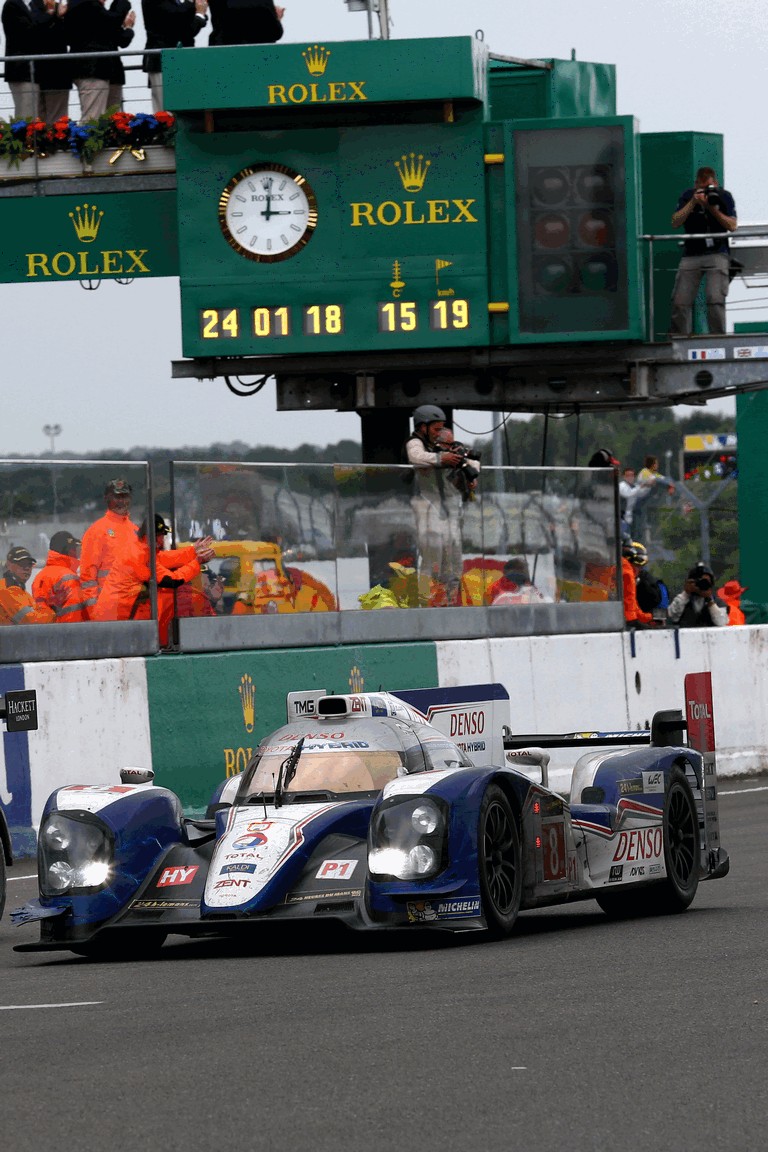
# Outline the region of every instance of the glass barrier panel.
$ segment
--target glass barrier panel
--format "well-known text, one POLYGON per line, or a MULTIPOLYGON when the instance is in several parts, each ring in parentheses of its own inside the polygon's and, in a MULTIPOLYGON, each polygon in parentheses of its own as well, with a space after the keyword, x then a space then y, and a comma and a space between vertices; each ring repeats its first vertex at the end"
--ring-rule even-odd
POLYGON ((75 625, 88 622, 152 618, 152 606, 149 585, 149 549, 136 537, 139 526, 146 522, 150 491, 148 465, 142 462, 12 460, 0 462, 0 625, 54 623, 75 625))
POLYGON ((176 462, 173 469, 173 513, 176 539, 185 543, 210 535, 214 554, 195 581, 188 601, 177 592, 177 616, 255 615, 338 610, 335 537, 336 497, 333 467, 329 465, 290 466, 240 463, 215 464, 176 462))

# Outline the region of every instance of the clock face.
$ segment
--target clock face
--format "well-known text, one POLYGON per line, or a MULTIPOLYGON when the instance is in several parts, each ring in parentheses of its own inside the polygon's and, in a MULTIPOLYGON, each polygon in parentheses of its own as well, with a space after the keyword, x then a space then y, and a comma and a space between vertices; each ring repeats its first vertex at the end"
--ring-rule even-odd
POLYGON ((317 223, 317 206, 314 194, 304 177, 290 168, 275 163, 244 168, 231 179, 222 193, 219 204, 219 222, 227 242, 240 254, 255 261, 264 262, 280 261, 295 255, 311 238, 317 223))

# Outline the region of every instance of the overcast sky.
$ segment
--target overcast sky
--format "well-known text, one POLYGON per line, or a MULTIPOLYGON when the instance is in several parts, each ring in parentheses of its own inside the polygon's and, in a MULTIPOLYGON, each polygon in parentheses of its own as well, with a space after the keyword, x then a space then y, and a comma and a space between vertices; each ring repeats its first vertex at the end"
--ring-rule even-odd
MULTIPOLYGON (((0 453, 38 453, 49 447, 42 425, 57 423, 64 429, 56 442, 57 451, 83 452, 140 445, 177 447, 235 440, 292 447, 306 441, 323 444, 345 437, 359 438, 359 421, 354 415, 276 413, 273 387, 248 400, 231 396, 222 382, 171 381, 169 362, 181 358, 179 290, 175 280, 150 280, 123 286, 105 280, 96 292, 85 292, 78 284, 0 285, 0 337, 3 353, 0 453)), ((741 223, 768 221, 768 149, 763 145, 768 63, 766 0, 733 0, 727 7, 689 4, 689 0, 538 0, 533 6, 507 0, 389 0, 393 38, 474 34, 480 28, 493 52, 529 58, 569 58, 574 48, 579 59, 617 64, 619 114, 634 114, 643 132, 692 130, 723 133, 725 140, 725 185, 734 193, 741 223)), ((286 0, 284 43, 368 38, 366 14, 350 14, 343 0, 286 0)), ((741 291, 744 307, 731 319, 762 320, 766 314, 761 291, 741 291)), ((462 414, 462 423, 480 434, 490 426, 485 414, 462 414)), ((143 89, 131 89, 128 108, 138 111, 143 89)), ((137 32, 135 47, 143 46, 143 32, 137 32)), ((671 208, 680 189, 670 189, 671 208)))

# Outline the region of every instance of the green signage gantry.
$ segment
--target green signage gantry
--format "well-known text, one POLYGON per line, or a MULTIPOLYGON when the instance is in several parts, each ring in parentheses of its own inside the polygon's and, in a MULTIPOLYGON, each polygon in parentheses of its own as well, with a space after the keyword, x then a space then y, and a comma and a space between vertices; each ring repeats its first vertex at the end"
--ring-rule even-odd
POLYGON ((179 244, 184 355, 189 357, 310 356, 364 351, 382 354, 519 344, 642 339, 642 280, 638 242, 636 136, 632 118, 594 114, 613 110, 612 72, 602 68, 597 109, 593 87, 573 81, 594 65, 546 66, 527 88, 499 85, 497 105, 513 105, 516 118, 491 119, 488 51, 483 43, 470 37, 432 40, 376 41, 206 50, 204 72, 197 53, 181 50, 168 53, 163 68, 167 101, 179 118, 177 157, 179 244))

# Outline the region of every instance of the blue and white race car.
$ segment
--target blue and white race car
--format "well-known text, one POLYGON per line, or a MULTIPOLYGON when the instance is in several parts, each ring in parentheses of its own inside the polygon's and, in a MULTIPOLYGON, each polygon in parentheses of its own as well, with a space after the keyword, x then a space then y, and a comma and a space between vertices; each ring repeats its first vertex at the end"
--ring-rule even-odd
POLYGON ((39 834, 39 897, 14 913, 16 922, 41 921, 41 941, 17 946, 18 951, 67 950, 92 957, 125 957, 152 952, 172 933, 191 936, 255 933, 267 922, 336 920, 359 929, 426 927, 510 934, 520 910, 593 897, 609 916, 680 912, 692 902, 700 880, 725 876, 730 861, 720 845, 709 673, 686 677, 686 718, 679 712, 657 713, 650 732, 574 733, 559 736, 513 737, 504 725, 510 700, 501 685, 344 695, 305 692, 289 694, 286 724, 263 739, 244 772, 219 786, 205 820, 186 819, 177 795, 154 784, 151 770, 125 768, 115 786, 76 785, 57 789, 45 804, 39 834), (570 801, 548 787, 549 745, 573 750, 570 801))

